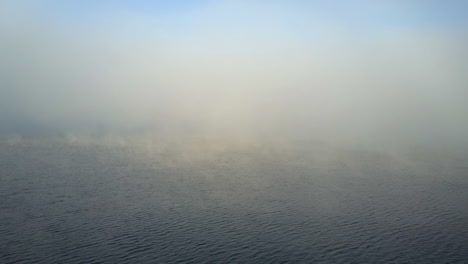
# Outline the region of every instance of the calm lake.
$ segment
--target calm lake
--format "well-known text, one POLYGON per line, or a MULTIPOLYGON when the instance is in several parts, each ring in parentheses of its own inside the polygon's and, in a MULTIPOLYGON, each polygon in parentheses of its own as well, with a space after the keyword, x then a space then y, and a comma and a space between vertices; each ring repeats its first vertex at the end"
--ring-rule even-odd
POLYGON ((57 140, 11 140, 0 143, 0 263, 335 263, 460 263, 468 263, 468 156, 446 150, 416 148, 410 151, 398 152, 335 147, 319 143, 305 142, 292 144, 268 143, 263 144, 231 143, 201 140, 188 142, 148 140, 84 140, 69 138, 57 140))

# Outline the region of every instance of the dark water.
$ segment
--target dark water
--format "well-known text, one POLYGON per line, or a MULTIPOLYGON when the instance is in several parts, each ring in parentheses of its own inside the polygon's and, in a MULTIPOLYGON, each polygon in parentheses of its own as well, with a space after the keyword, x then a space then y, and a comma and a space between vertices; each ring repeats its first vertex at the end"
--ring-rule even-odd
POLYGON ((347 150, 310 145, 282 148, 259 146, 236 148, 213 146, 168 146, 128 144, 105 145, 87 144, 17 142, 13 144, 1 143, 0 152, 0 263, 361 263, 468 263, 468 157, 443 152, 419 150, 402 156, 368 151, 347 150))

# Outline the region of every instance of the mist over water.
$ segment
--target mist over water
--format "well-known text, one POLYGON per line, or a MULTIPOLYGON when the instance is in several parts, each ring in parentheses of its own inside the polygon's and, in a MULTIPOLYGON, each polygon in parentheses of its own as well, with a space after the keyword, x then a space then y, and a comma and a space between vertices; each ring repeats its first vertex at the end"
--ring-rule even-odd
POLYGON ((346 1, 328 4, 316 1, 104 1, 8 0, 0 2, 0 223, 0 263, 465 263, 468 255, 468 51, 468 21, 462 11, 468 7, 459 1, 346 1))
POLYGON ((66 139, 19 140, 0 145, 0 165, 2 178, 0 215, 1 257, 3 263, 80 263, 84 262, 123 263, 294 263, 302 262, 345 263, 464 263, 467 255, 467 163, 466 153, 426 149, 417 149, 407 153, 392 153, 339 147, 305 141, 295 145, 278 142, 263 144, 241 140, 234 142, 218 138, 182 140, 137 138, 124 140, 115 136, 79 138, 70 136, 66 139))
MULTIPOLYGON (((2 5, 1 35, 2 131, 11 134, 38 131, 57 131, 67 134, 82 130, 113 133, 121 131, 152 132, 197 130, 201 133, 266 134, 289 137, 303 135, 313 138, 362 142, 370 140, 408 143, 466 145, 468 132, 467 118, 467 80, 466 23, 446 25, 432 17, 436 15, 422 5, 411 3, 388 4, 381 7, 365 2, 359 11, 351 9, 355 5, 343 4, 351 10, 342 14, 339 7, 320 4, 286 4, 237 1, 213 2, 164 14, 139 11, 122 4, 113 5, 84 3, 80 5, 59 4, 53 1, 5 1, 2 5), (382 15, 381 19, 372 19, 372 15, 382 15), (362 20, 352 15, 362 15, 362 20)), ((438 12, 451 12, 453 8, 448 3, 446 9, 438 12)))

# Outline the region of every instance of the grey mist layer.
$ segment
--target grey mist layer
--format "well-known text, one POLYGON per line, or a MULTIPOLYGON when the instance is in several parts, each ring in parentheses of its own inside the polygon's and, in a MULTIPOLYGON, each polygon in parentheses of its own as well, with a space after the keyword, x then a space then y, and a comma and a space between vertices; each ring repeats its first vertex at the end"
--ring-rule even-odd
POLYGON ((147 4, 146 8, 121 1, 114 3, 86 1, 76 4, 57 1, 9 1, 0 3, 0 132, 10 138, 34 134, 136 133, 217 135, 256 138, 304 138, 334 142, 398 145, 419 144, 436 144, 444 146, 466 146, 468 142, 468 62, 466 21, 452 13, 466 5, 450 1, 442 8, 431 1, 425 4, 421 1, 389 1, 376 5, 368 1, 353 1, 327 4, 316 1, 293 1, 288 4, 277 0, 267 4, 260 1, 207 1, 196 6, 180 7, 177 3, 164 9, 147 4))

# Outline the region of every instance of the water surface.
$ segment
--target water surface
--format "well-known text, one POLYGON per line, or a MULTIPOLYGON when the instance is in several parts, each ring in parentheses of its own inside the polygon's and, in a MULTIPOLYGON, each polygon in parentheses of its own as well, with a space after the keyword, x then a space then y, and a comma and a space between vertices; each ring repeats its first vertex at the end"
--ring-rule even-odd
POLYGON ((225 145, 206 142, 161 144, 157 142, 120 142, 108 144, 62 141, 2 142, 0 149, 0 263, 383 263, 468 263, 468 164, 465 156, 442 151, 415 150, 404 155, 349 148, 340 148, 311 143, 290 145, 225 145))

